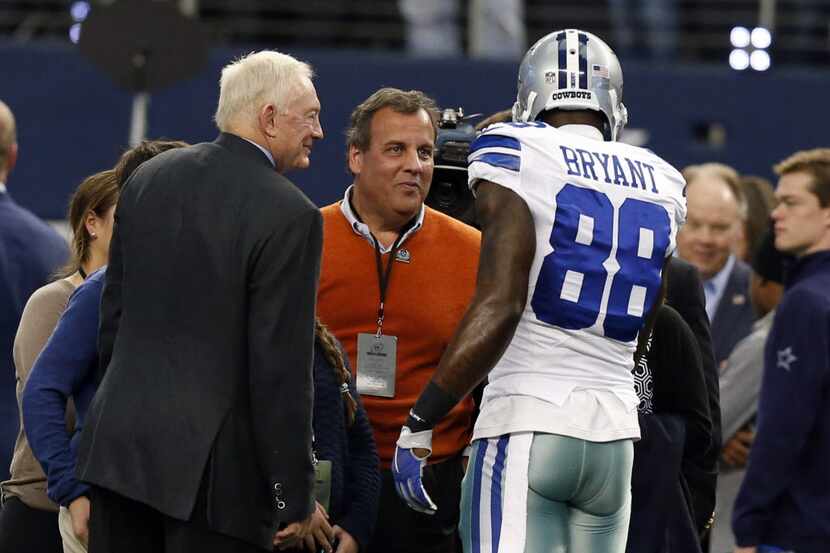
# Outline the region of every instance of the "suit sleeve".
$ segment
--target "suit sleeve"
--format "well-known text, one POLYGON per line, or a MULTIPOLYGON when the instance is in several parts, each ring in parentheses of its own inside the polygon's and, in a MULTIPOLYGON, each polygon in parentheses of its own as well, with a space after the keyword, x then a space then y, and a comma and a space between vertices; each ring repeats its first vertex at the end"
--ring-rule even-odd
POLYGON ((313 375, 312 371, 315 311, 322 242, 322 217, 317 209, 306 211, 281 227, 257 244, 250 260, 248 282, 249 389, 253 432, 259 464, 270 488, 277 520, 288 523, 305 519, 313 509, 313 468, 311 454, 312 431, 313 375))
POLYGON ((781 497, 798 469, 797 462, 807 444, 809 435, 814 426, 826 388, 830 362, 828 357, 830 334, 830 321, 825 307, 827 300, 808 291, 793 290, 779 305, 766 346, 764 370, 758 413, 758 426, 755 440, 752 446, 746 475, 737 498, 733 515, 733 528, 737 544, 741 546, 758 545, 771 514, 771 508, 781 497))
MULTIPOLYGON (((674 310, 662 310, 654 333, 653 346, 649 356, 649 365, 654 367, 655 406, 658 412, 678 414, 682 416, 686 427, 686 445, 684 451, 684 464, 690 462, 698 467, 704 462, 700 457, 709 447, 711 439, 711 422, 707 392, 697 345, 692 331, 674 310), (652 360, 652 354, 658 358, 652 360)), ((709 513, 705 513, 708 520, 709 513)))
POLYGON ((122 239, 120 230, 121 210, 120 202, 116 209, 114 229, 110 245, 109 259, 104 287, 101 299, 100 310, 100 322, 98 332, 98 345, 99 361, 97 379, 98 383, 102 380, 111 359, 119 326, 122 309, 121 290, 123 276, 122 239))
MULTIPOLYGON (((711 440, 709 446, 701 457, 701 464, 695 468, 690 467, 686 474, 694 503, 695 515, 698 520, 707 519, 714 512, 717 480, 717 467, 721 446, 721 418, 719 394, 719 375, 715 363, 708 317, 705 310, 705 297, 701 280, 695 268, 685 262, 679 263, 674 259, 670 265, 672 271, 668 283, 668 302, 681 316, 691 329, 694 334, 701 360, 709 405, 711 421, 711 440)), ((707 531, 708 523, 697 529, 701 532, 707 531)))

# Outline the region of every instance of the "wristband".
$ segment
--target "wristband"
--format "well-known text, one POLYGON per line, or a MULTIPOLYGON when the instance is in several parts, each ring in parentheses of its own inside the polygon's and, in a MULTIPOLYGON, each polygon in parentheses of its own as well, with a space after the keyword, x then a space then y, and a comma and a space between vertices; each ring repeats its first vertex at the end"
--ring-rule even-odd
POLYGON ((453 396, 444 390, 431 380, 418 399, 415 405, 410 412, 405 425, 410 428, 413 433, 431 429, 442 419, 446 416, 453 407, 459 402, 459 398, 453 396))

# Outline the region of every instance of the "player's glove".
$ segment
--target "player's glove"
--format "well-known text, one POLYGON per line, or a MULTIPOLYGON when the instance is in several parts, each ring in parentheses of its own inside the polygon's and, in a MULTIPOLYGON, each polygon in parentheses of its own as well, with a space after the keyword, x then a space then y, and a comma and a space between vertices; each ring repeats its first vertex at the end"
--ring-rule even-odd
POLYGON ((403 426, 397 443, 392 465, 392 470, 397 493, 406 503, 412 509, 425 514, 433 514, 437 511, 437 507, 426 492, 422 481, 423 471, 427 459, 431 453, 432 429, 413 433, 408 426, 403 426), (416 456, 412 449, 428 449, 427 455, 421 458, 416 456))

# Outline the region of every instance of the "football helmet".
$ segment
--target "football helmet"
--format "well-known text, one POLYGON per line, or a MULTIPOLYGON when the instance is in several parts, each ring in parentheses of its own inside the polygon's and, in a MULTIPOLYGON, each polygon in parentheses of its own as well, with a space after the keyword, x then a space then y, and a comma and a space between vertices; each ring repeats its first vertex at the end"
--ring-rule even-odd
POLYGON ((622 102, 623 88, 623 75, 618 59, 609 46, 594 34, 575 29, 567 29, 550 33, 535 43, 524 56, 519 69, 517 99, 513 108, 513 121, 518 122, 534 121, 540 113, 552 109, 575 110, 587 109, 601 112, 605 117, 607 124, 604 133, 606 140, 616 140, 628 119, 628 112, 622 102))

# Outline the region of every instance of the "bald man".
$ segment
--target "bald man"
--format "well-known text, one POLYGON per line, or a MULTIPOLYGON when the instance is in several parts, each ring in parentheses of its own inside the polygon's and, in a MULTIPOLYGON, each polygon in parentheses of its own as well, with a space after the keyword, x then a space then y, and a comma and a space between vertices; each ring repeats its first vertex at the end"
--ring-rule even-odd
POLYGON ((14 202, 6 187, 8 177, 16 162, 18 154, 15 118, 7 105, 0 99, 0 480, 8 479, 12 452, 18 428, 19 417, 15 395, 15 374, 12 357, 12 346, 24 305, 33 291, 47 283, 51 275, 67 260, 68 254, 67 244, 54 230, 29 211, 14 202))

